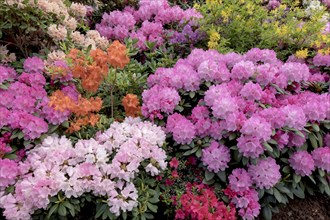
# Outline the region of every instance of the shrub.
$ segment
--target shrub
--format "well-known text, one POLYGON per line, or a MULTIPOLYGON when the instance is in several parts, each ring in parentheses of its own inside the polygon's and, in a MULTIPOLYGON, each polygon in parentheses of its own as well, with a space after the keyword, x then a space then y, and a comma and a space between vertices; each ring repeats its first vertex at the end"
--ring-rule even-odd
POLYGON ((159 194, 155 190, 154 180, 150 177, 157 175, 166 168, 166 152, 161 148, 165 139, 165 134, 160 128, 148 122, 142 122, 138 119, 128 118, 122 123, 114 122, 109 129, 98 135, 96 139, 80 140, 74 145, 66 137, 49 136, 39 145, 27 153, 27 160, 18 164, 7 159, 0 159, 1 168, 0 205, 4 210, 3 214, 8 219, 30 219, 31 217, 46 216, 51 219, 58 219, 64 217, 74 217, 78 215, 80 210, 88 201, 94 203, 92 209, 85 218, 93 215, 97 218, 103 216, 108 218, 115 219, 124 214, 132 219, 138 219, 145 216, 157 211, 157 203, 159 194), (137 207, 145 206, 149 208, 141 209, 137 207), (1 176, 9 172, 10 175, 1 176))
MULTIPOLYGON (((329 94, 325 93, 328 89, 329 76, 315 70, 315 66, 297 62, 283 62, 277 59, 275 51, 253 48, 243 55, 234 53, 220 54, 214 50, 203 51, 195 48, 186 59, 181 59, 171 68, 160 68, 148 78, 148 89, 143 92, 142 112, 144 116, 163 126, 169 137, 168 153, 179 160, 183 160, 185 156, 193 155, 198 158, 198 162, 205 170, 204 183, 215 186, 219 191, 226 189, 220 198, 227 200, 240 211, 237 213, 247 220, 259 215, 260 205, 267 220, 271 217, 271 211, 277 211, 276 203, 287 203, 294 195, 303 198, 305 192, 312 194, 317 185, 319 191, 330 194, 327 169, 330 163, 318 162, 321 158, 315 158, 321 151, 328 155, 329 146, 322 141, 329 130, 329 94), (314 82, 320 88, 316 93, 308 90, 314 82), (227 178, 229 174, 229 185, 227 178)), ((181 181, 188 181, 183 174, 181 181)), ((176 193, 183 192, 179 189, 176 193)))
POLYGON ((301 4, 300 1, 264 1, 260 0, 256 1, 244 1, 236 0, 232 1, 222 0, 217 1, 206 1, 206 3, 196 6, 205 18, 199 21, 203 30, 208 33, 209 38, 208 47, 212 49, 216 49, 222 52, 234 51, 237 52, 246 52, 252 48, 257 47, 265 49, 272 49, 276 51, 280 59, 285 60, 292 54, 302 49, 308 48, 317 50, 329 48, 329 44, 326 36, 322 33, 329 15, 326 11, 326 7, 322 6, 317 0, 312 3, 301 4), (314 2, 318 2, 318 6, 315 6, 314 2))

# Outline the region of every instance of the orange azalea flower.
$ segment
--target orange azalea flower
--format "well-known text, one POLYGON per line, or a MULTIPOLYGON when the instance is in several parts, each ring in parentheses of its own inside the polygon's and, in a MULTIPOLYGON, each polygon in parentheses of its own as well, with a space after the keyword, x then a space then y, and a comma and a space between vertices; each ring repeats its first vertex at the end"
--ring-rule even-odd
POLYGON ((118 68, 122 69, 128 64, 130 60, 127 54, 127 50, 126 46, 122 44, 117 40, 115 40, 108 48, 107 50, 108 54, 108 61, 114 68, 118 68))
POLYGON ((134 94, 127 94, 122 100, 122 105, 123 105, 125 110, 126 116, 136 117, 141 114, 141 110, 140 103, 137 96, 134 94))
POLYGON ((99 115, 94 114, 90 114, 89 121, 88 121, 91 126, 95 126, 97 122, 98 122, 100 118, 99 115))
POLYGON ((62 111, 71 110, 73 107, 74 109, 75 104, 71 98, 65 95, 64 94, 62 91, 58 90, 54 92, 53 92, 51 96, 49 98, 49 106, 51 106, 56 110, 62 111))

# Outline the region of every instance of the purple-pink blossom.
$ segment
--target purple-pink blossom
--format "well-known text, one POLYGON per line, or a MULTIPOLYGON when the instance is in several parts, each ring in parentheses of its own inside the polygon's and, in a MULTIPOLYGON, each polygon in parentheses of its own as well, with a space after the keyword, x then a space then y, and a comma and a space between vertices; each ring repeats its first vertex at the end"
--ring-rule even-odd
POLYGON ((166 127, 167 132, 168 132, 172 133, 173 137, 173 138, 177 143, 182 144, 187 144, 191 143, 195 136, 196 132, 196 130, 193 124, 193 123, 183 116, 177 113, 173 113, 175 114, 170 115, 167 120, 166 127))
POLYGON ((222 145, 215 141, 212 141, 209 147, 206 148, 202 150, 202 159, 203 165, 207 167, 207 168, 210 172, 214 172, 216 173, 220 171, 224 171, 228 166, 228 164, 231 158, 230 157, 230 152, 228 148, 226 146, 222 145))
POLYGON ((329 173, 330 171, 330 145, 326 145, 326 147, 321 147, 316 149, 312 151, 312 155, 314 162, 314 163, 316 167, 325 171, 329 173))
POLYGON ((248 172, 249 173, 254 184, 256 184, 256 187, 260 189, 269 189, 275 185, 280 180, 281 176, 280 171, 280 167, 273 158, 269 157, 267 157, 267 158, 259 160, 256 165, 249 165, 248 172))
POLYGON ((229 180, 229 184, 230 188, 236 192, 241 192, 249 189, 252 185, 252 181, 250 176, 246 170, 241 168, 237 168, 233 170, 231 176, 230 174, 228 178, 229 180))
POLYGON ((307 176, 311 175, 313 170, 315 169, 314 162, 312 155, 310 154, 306 151, 300 151, 296 152, 292 155, 291 156, 288 161, 289 161, 290 165, 294 170, 296 174, 303 176, 307 176))

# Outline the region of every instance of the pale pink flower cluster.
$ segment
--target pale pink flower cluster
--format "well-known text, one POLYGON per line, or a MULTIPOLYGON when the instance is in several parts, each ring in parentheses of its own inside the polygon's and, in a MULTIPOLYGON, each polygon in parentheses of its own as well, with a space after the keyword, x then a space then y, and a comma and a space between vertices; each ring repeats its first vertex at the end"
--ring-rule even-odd
POLYGON ((5 63, 3 64, 10 63, 16 61, 16 57, 15 53, 9 53, 9 51, 6 46, 0 46, 0 63, 5 63))
POLYGON ((47 60, 44 61, 45 66, 49 66, 53 64, 56 61, 61 61, 65 60, 66 56, 66 55, 63 51, 59 50, 54 50, 47 55, 47 60))
POLYGON ((48 28, 48 29, 47 33, 56 41, 61 41, 66 39, 67 37, 67 33, 68 35, 67 28, 66 30, 65 26, 61 25, 51 24, 48 28))
MULTIPOLYGON (((79 3, 73 3, 67 7, 64 0, 39 0, 37 1, 31 0, 27 2, 20 0, 15 1, 11 0, 6 3, 8 5, 12 7, 16 7, 16 5, 20 5, 24 6, 24 7, 28 5, 42 10, 46 14, 55 14, 57 21, 52 24, 48 26, 47 31, 48 35, 56 42, 63 41, 68 39, 73 41, 73 43, 77 46, 81 48, 87 48, 90 44, 94 50, 97 47, 102 49, 106 49, 109 43, 107 39, 99 35, 94 33, 88 36, 83 35, 76 31, 79 22, 83 22, 83 20, 86 16, 87 10, 85 6, 79 3)), ((96 30, 91 32, 97 32, 96 30)))
POLYGON ((99 48, 100 48, 104 50, 109 46, 109 41, 105 38, 101 36, 100 36, 99 32, 98 32, 94 30, 90 30, 88 31, 87 31, 86 35, 82 34, 78 31, 75 31, 71 33, 71 38, 74 43, 78 46, 84 48, 86 48, 91 45, 92 49, 99 48))
POLYGON ((70 7, 70 13, 71 11, 74 15, 82 17, 85 17, 86 15, 87 10, 85 6, 79 3, 77 3, 73 2, 70 7))
POLYGON ((0 176, 0 186, 6 186, 14 183, 14 192, 10 193, 0 192, 0 207, 4 209, 4 214, 7 219, 20 220, 30 219, 32 214, 39 209, 45 209, 50 202, 49 198, 57 195, 61 190, 67 198, 73 197, 78 198, 88 192, 97 197, 107 198, 110 212, 118 216, 123 212, 130 211, 138 205, 138 193, 133 180, 144 170, 152 176, 157 175, 166 168, 166 153, 161 147, 165 140, 165 133, 158 127, 149 122, 143 122, 139 119, 128 118, 122 123, 114 122, 107 131, 98 135, 96 139, 80 140, 75 146, 65 137, 49 136, 39 145, 27 153, 27 159, 19 163, 18 167, 8 168, 9 166, 1 166, 1 171, 6 177, 0 176), (145 164, 144 168, 138 169, 145 164))

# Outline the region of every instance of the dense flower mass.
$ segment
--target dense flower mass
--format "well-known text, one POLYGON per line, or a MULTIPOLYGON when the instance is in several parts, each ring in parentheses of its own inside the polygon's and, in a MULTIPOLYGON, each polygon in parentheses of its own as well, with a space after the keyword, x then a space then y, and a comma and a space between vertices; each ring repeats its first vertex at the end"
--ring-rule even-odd
POLYGON ((224 171, 228 166, 228 162, 230 161, 230 154, 229 150, 226 146, 220 145, 217 142, 213 141, 208 148, 202 150, 202 159, 203 163, 207 168, 209 171, 214 172, 216 173, 220 171, 224 171))
POLYGON ((195 43, 204 36, 197 28, 198 25, 195 19, 201 18, 201 15, 193 9, 184 10, 178 6, 171 7, 167 1, 168 0, 162 0, 160 1, 140 1, 140 6, 136 10, 128 6, 122 11, 115 10, 107 14, 108 13, 103 14, 101 23, 96 25, 96 30, 100 32, 101 35, 109 39, 114 39, 123 40, 128 37, 138 40, 137 46, 143 50, 147 48, 145 42, 154 42, 158 46, 164 43, 167 37, 169 38, 171 43, 195 43), (178 28, 170 29, 165 28, 171 24, 175 24, 178 28))
POLYGON ((168 117, 166 129, 169 133, 172 133, 173 137, 173 138, 177 143, 182 144, 189 144, 193 139, 195 135, 195 129, 193 124, 187 119, 183 116, 179 114, 176 113, 168 117))
POLYGON ((291 166, 295 171, 297 174, 303 176, 307 176, 311 175, 312 171, 315 169, 313 157, 306 151, 299 151, 295 153, 290 157, 289 162, 291 166))
POLYGON ((248 172, 250 175, 253 183, 256 184, 256 187, 262 189, 268 189, 272 187, 280 180, 281 176, 280 171, 280 167, 273 158, 269 157, 268 158, 257 161, 259 162, 255 165, 250 165, 248 169, 248 172))
POLYGON ((199 220, 207 219, 228 220, 235 220, 236 218, 235 213, 235 209, 231 207, 230 210, 225 206, 223 202, 218 201, 218 200, 212 189, 208 188, 206 185, 200 184, 200 185, 188 183, 186 187, 186 192, 180 198, 178 202, 181 206, 176 212, 175 219, 185 219, 189 218, 199 220))
POLYGON ((49 136, 38 146, 29 152, 25 161, 19 164, 8 159, 0 160, 0 189, 3 190, 6 186, 14 184, 14 192, 8 193, 1 192, 0 206, 4 209, 4 214, 7 219, 29 219, 31 214, 38 209, 45 209, 50 202, 49 198, 56 195, 61 191, 69 198, 73 197, 77 198, 87 192, 94 194, 95 196, 106 197, 110 212, 118 216, 122 212, 131 211, 138 203, 138 193, 133 181, 140 171, 139 166, 144 162, 148 163, 143 169, 151 175, 158 175, 160 171, 166 168, 166 155, 164 150, 159 147, 164 143, 165 135, 162 130, 149 122, 142 122, 138 119, 127 118, 123 123, 113 123, 109 129, 103 133, 98 135, 96 139, 81 140, 74 146, 66 137, 49 136))
POLYGON ((312 158, 313 156, 315 166, 329 173, 330 173, 330 147, 326 145, 328 147, 319 148, 315 149, 312 153, 312 158))
MULTIPOLYGON (((206 171, 204 182, 210 177, 209 172, 216 173, 220 177, 231 163, 236 164, 242 162, 243 167, 237 167, 229 177, 229 184, 224 193, 230 198, 230 203, 238 209, 238 214, 244 219, 253 219, 259 215, 261 207, 257 190, 269 190, 279 183, 282 177, 277 154, 291 152, 287 163, 300 175, 309 176, 316 167, 325 171, 329 170, 328 155, 328 147, 321 147, 316 149, 310 154, 306 152, 296 150, 305 146, 311 124, 315 123, 320 124, 329 118, 330 96, 326 93, 316 93, 306 90, 306 84, 329 82, 329 77, 320 77, 320 72, 309 68, 307 64, 300 62, 289 61, 285 63, 276 58, 276 53, 271 50, 254 48, 242 55, 234 53, 220 54, 213 50, 204 51, 200 49, 194 49, 187 58, 178 60, 172 68, 159 68, 148 79, 149 89, 145 90, 143 94, 142 115, 152 119, 156 117, 166 123, 164 129, 181 149, 185 149, 184 155, 196 154, 206 171), (171 91, 171 95, 164 97, 165 91, 171 91), (164 109, 164 104, 171 103, 170 108, 164 109), (227 143, 235 145, 227 149, 227 143)), ((176 218, 183 218, 185 215, 180 208, 176 213, 176 218)))
POLYGON ((236 192, 244 191, 249 189, 252 185, 251 177, 250 176, 246 170, 240 168, 236 168, 238 169, 233 170, 231 175, 228 176, 230 188, 236 192))
POLYGON ((49 106, 49 101, 46 90, 45 91, 46 80, 42 73, 44 70, 44 65, 42 60, 37 57, 32 57, 25 60, 24 65, 24 72, 18 76, 15 70, 9 67, 0 66, 0 84, 2 85, 6 84, 7 86, 0 89, 1 98, 0 103, 0 129, 7 127, 13 130, 17 129, 22 132, 26 140, 30 140, 38 138, 44 133, 48 132, 48 123, 55 124, 60 124, 69 118, 70 112, 61 112, 49 106))
MULTIPOLYGON (((182 98, 183 91, 199 93, 200 89, 204 82, 212 82, 213 84, 205 89, 203 101, 206 104, 198 104, 192 108, 192 115, 185 120, 185 124, 192 123, 196 129, 195 137, 201 137, 210 136, 215 139, 220 139, 225 133, 237 131, 241 134, 237 140, 238 150, 246 157, 256 158, 265 152, 264 143, 273 138, 280 138, 281 149, 285 146, 301 146, 304 142, 288 132, 275 136, 273 130, 288 127, 292 129, 301 130, 306 126, 309 121, 322 121, 328 119, 330 114, 329 94, 317 94, 299 89, 298 84, 307 81, 313 76, 307 65, 295 62, 284 63, 276 58, 275 52, 268 50, 261 50, 255 48, 242 55, 230 53, 224 55, 212 50, 206 51, 195 48, 186 59, 180 59, 173 68, 158 68, 154 75, 150 75, 148 79, 149 89, 144 91, 143 96, 142 112, 144 116, 152 118, 156 117, 162 119, 164 114, 171 116, 182 98), (287 141, 286 137, 290 134, 292 138, 287 141), (291 88, 296 84, 296 90, 291 88), (202 109, 203 113, 197 113, 202 109), (188 75, 191 80, 187 80, 188 75)), ((175 121, 167 120, 174 127, 175 121)))

